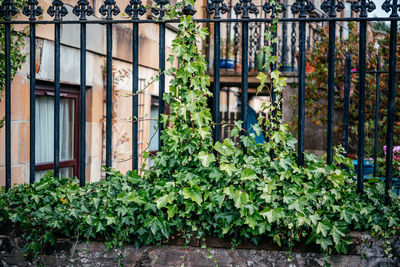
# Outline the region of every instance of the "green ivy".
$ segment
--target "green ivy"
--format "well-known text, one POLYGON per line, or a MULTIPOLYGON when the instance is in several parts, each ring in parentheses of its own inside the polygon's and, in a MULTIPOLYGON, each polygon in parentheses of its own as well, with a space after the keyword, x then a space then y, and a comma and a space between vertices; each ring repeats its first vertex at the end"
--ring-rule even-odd
MULTIPOLYGON (((386 237, 399 233, 400 207, 397 197, 392 194, 393 204, 389 207, 384 205, 384 184, 376 180, 369 180, 362 195, 357 194, 352 161, 342 156, 342 148, 335 149, 334 162, 329 166, 324 159, 306 153, 304 167, 296 164, 296 141, 282 122, 279 113, 280 93, 286 83, 277 71, 260 74, 261 86, 271 86, 279 94, 274 107, 262 107, 269 113, 259 118, 259 124, 253 126, 255 133, 260 134, 265 128, 264 135, 268 141, 262 144, 255 144, 254 134, 240 136, 241 122, 236 123, 231 135, 240 139, 239 145, 230 138, 213 144, 211 114, 207 106, 209 78, 206 74, 206 61, 198 47, 207 34, 206 30, 195 23, 191 16, 182 15, 183 5, 195 4, 191 1, 179 3, 169 11, 169 16, 180 18, 177 35, 172 44, 174 55, 168 58, 169 62, 177 61, 179 67, 168 70, 165 74, 173 76, 168 93, 163 98, 170 105, 171 114, 162 116, 162 121, 166 127, 161 136, 164 145, 154 159, 154 165, 140 176, 133 170, 124 175, 114 170, 108 170, 108 179, 80 187, 77 179, 58 179, 48 174, 38 183, 30 185, 20 185, 0 194, 0 225, 12 225, 12 231, 26 239, 24 250, 30 260, 45 252, 46 247, 54 244, 57 237, 63 236, 80 240, 101 239, 107 248, 123 246, 127 244, 144 245, 165 243, 178 236, 189 240, 193 237, 203 240, 208 236, 232 239, 234 246, 247 239, 257 243, 268 236, 290 252, 297 241, 318 244, 326 255, 336 252, 345 254, 351 241, 347 235, 351 230, 369 231, 374 235, 386 237), (277 116, 270 116, 275 109, 277 116)), ((268 65, 276 60, 271 56, 267 61, 268 65)))
MULTIPOLYGON (((25 61, 27 57, 21 52, 25 45, 25 41, 24 38, 27 34, 23 31, 16 31, 12 25, 11 27, 11 51, 10 55, 11 63, 11 79, 15 76, 17 72, 25 61)), ((1 23, 0 28, 0 47, 2 48, 0 51, 0 102, 2 99, 2 95, 5 88, 5 48, 4 50, 5 44, 5 25, 1 23)), ((21 11, 23 7, 26 3, 26 0, 15 0, 14 3, 18 10, 21 11)), ((4 118, 0 118, 0 128, 2 128, 4 124, 4 118)), ((0 5, 1 5, 3 1, 0 1, 0 5)))

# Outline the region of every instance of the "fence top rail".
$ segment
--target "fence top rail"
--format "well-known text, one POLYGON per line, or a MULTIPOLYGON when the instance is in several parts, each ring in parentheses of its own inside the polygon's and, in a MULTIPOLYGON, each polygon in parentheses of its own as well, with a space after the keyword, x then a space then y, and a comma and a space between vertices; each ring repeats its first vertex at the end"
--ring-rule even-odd
MULTIPOLYGON (((78 20, 61 20, 57 21, 51 20, 31 21, 27 20, 12 20, 8 21, 4 20, 0 20, 0 24, 82 24, 80 23, 89 24, 119 24, 142 23, 177 23, 181 20, 177 19, 173 19, 162 21, 152 19, 134 20, 106 20, 102 19, 90 20, 78 20)), ((400 21, 400 17, 364 17, 342 18, 334 17, 336 18, 328 18, 283 18, 279 19, 279 22, 326 22, 332 21, 343 22, 356 22, 367 21, 371 22, 386 21, 400 21)), ((236 19, 192 19, 198 23, 211 22, 258 22, 271 23, 274 19, 264 18, 249 18, 247 19, 240 18, 236 19)))
MULTIPOLYGON (((346 8, 341 1, 337 0, 333 1, 329 0, 324 0, 320 7, 315 7, 313 3, 309 0, 295 0, 292 5, 285 5, 279 1, 276 3, 265 2, 262 6, 258 6, 250 0, 246 0, 240 1, 233 6, 229 6, 222 0, 208 0, 206 10, 209 17, 194 20, 198 22, 264 22, 269 23, 273 21, 275 17, 281 17, 279 20, 283 22, 296 22, 300 21, 311 22, 338 21, 396 21, 400 20, 398 9, 400 12, 400 3, 396 0, 385 0, 381 7, 382 10, 388 13, 388 17, 368 17, 368 13, 372 12, 377 8, 372 0, 360 0, 356 1, 351 4, 351 10, 359 16, 355 17, 340 17, 336 16, 346 8), (230 10, 232 7, 237 18, 223 18, 220 16, 226 13, 232 14, 230 10), (289 8, 294 17, 289 18, 285 16, 289 8), (266 18, 258 18, 258 16, 264 13, 266 18)), ((102 23, 106 24, 113 23, 174 23, 179 21, 175 19, 169 19, 165 20, 166 8, 169 4, 169 0, 155 0, 153 7, 145 7, 140 0, 130 1, 124 10, 129 17, 128 19, 113 19, 113 17, 118 16, 121 12, 115 1, 105 0, 98 10, 103 17, 98 19, 94 16, 95 12, 87 0, 79 0, 71 12, 77 16, 77 20, 62 20, 68 14, 68 10, 61 0, 54 0, 46 11, 50 16, 54 19, 50 20, 38 19, 45 11, 39 4, 38 0, 31 0, 22 8, 22 12, 29 20, 13 20, 13 17, 19 12, 12 0, 3 0, 0 6, 0 24, 10 23, 13 24, 26 24, 30 23, 39 24, 54 24, 61 23, 65 24, 78 23, 102 23), (148 11, 152 13, 153 18, 147 19, 141 19, 140 16, 142 16, 148 11), (88 17, 95 18, 88 21, 88 17)), ((191 6, 184 6, 183 13, 187 15, 194 15, 197 11, 191 6)))

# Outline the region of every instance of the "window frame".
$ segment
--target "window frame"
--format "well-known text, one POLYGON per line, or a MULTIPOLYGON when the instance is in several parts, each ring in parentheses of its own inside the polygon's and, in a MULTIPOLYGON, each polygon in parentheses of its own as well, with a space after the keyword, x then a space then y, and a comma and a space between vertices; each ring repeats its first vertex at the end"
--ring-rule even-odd
MULTIPOLYGON (((80 108, 80 87, 68 84, 60 84, 60 98, 67 98, 75 100, 74 119, 74 148, 73 159, 67 160, 60 160, 60 168, 73 167, 73 176, 79 178, 79 164, 80 132, 80 118, 79 114, 80 108)), ((54 82, 36 81, 35 97, 38 96, 49 96, 54 97, 54 82)), ((50 171, 54 169, 54 162, 45 162, 41 163, 35 163, 35 171, 50 171)), ((73 178, 72 176, 67 178, 73 178)))
MULTIPOLYGON (((154 106, 158 108, 159 106, 159 96, 155 95, 151 95, 150 105, 150 109, 154 106)), ((170 115, 170 109, 169 105, 165 102, 164 103, 164 110, 166 115, 170 115)), ((157 152, 161 151, 159 146, 158 150, 154 150, 148 151, 150 156, 156 156, 157 152)), ((149 138, 151 138, 150 131, 149 132, 149 138)), ((161 134, 161 133, 158 128, 159 134, 160 136, 161 134)), ((160 115, 158 115, 159 117, 160 119, 160 115)), ((167 126, 168 128, 168 125, 167 126)), ((157 141, 158 143, 158 140, 157 141)))

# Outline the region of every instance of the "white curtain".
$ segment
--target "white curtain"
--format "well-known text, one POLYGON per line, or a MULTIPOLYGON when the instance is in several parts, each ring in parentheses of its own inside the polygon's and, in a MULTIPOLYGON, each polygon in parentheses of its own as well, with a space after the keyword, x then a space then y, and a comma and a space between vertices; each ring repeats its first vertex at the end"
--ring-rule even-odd
MULTIPOLYGON (((36 96, 35 101, 36 105, 35 122, 36 130, 35 141, 35 149, 36 163, 53 162, 54 158, 54 97, 44 96, 36 96)), ((64 160, 73 159, 74 151, 74 123, 75 100, 70 98, 61 98, 60 103, 60 161, 64 160)), ((60 170, 60 176, 72 177, 73 173, 72 168, 64 168, 60 170)), ((40 179, 46 171, 36 173, 36 180, 40 179)))

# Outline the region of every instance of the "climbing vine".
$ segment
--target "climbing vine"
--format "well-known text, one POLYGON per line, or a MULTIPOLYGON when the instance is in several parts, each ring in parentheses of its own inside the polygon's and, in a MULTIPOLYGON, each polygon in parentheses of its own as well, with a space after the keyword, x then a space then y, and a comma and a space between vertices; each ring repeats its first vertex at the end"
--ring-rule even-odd
MULTIPOLYGON (((25 46, 25 42, 24 38, 27 34, 23 31, 18 31, 11 25, 11 52, 10 56, 11 60, 11 79, 15 76, 17 72, 21 67, 23 63, 26 59, 26 56, 22 52, 23 47, 25 46)), ((4 50, 5 44, 5 25, 1 23, 0 28, 0 47, 2 48, 0 51, 0 101, 2 100, 3 92, 5 88, 5 48, 4 50)), ((14 3, 19 12, 20 12, 27 1, 21 0, 15 0, 14 3)), ((4 123, 4 118, 0 118, 0 128, 2 128, 4 123)), ((0 1, 0 7, 3 2, 4 1, 0 1)))
MULTIPOLYGON (((347 234, 352 230, 369 231, 374 235, 387 237, 399 233, 400 209, 398 199, 392 194, 393 206, 385 206, 383 202, 384 185, 378 181, 370 180, 365 186, 364 194, 357 194, 351 161, 343 157, 341 148, 335 149, 334 162, 327 166, 325 160, 306 153, 304 166, 297 166, 296 159, 295 140, 281 121, 279 112, 280 94, 286 83, 277 71, 260 74, 261 87, 268 86, 277 93, 275 116, 271 116, 274 108, 263 106, 268 115, 259 117, 259 124, 253 125, 254 133, 238 136, 243 131, 240 121, 236 123, 230 137, 214 144, 211 137, 213 124, 210 111, 207 107, 207 98, 211 96, 204 55, 198 48, 208 32, 182 11, 186 6, 195 4, 190 0, 178 3, 167 12, 169 18, 180 18, 177 35, 172 44, 173 55, 167 59, 171 62, 177 61, 179 67, 172 67, 164 73, 173 77, 168 91, 163 97, 170 107, 170 115, 163 115, 161 121, 166 129, 160 134, 163 145, 154 160, 154 166, 145 171, 142 178, 134 170, 124 174, 114 170, 107 170, 109 179, 79 187, 78 180, 54 178, 49 173, 38 183, 30 185, 19 185, 0 195, 0 225, 12 225, 10 233, 21 234, 26 243, 23 250, 31 261, 44 252, 46 247, 53 245, 59 236, 66 236, 78 240, 101 239, 110 248, 127 244, 145 245, 150 244, 161 244, 178 237, 188 240, 194 237, 202 241, 208 236, 231 239, 234 246, 246 239, 256 243, 268 237, 290 252, 297 241, 318 244, 326 255, 336 252, 345 254, 351 241, 347 234), (253 137, 263 133, 269 142, 256 144, 253 137), (239 137, 241 143, 235 143, 232 137, 239 137)), ((266 68, 277 60, 266 47, 266 68)), ((271 34, 270 43, 276 42, 271 34)))

